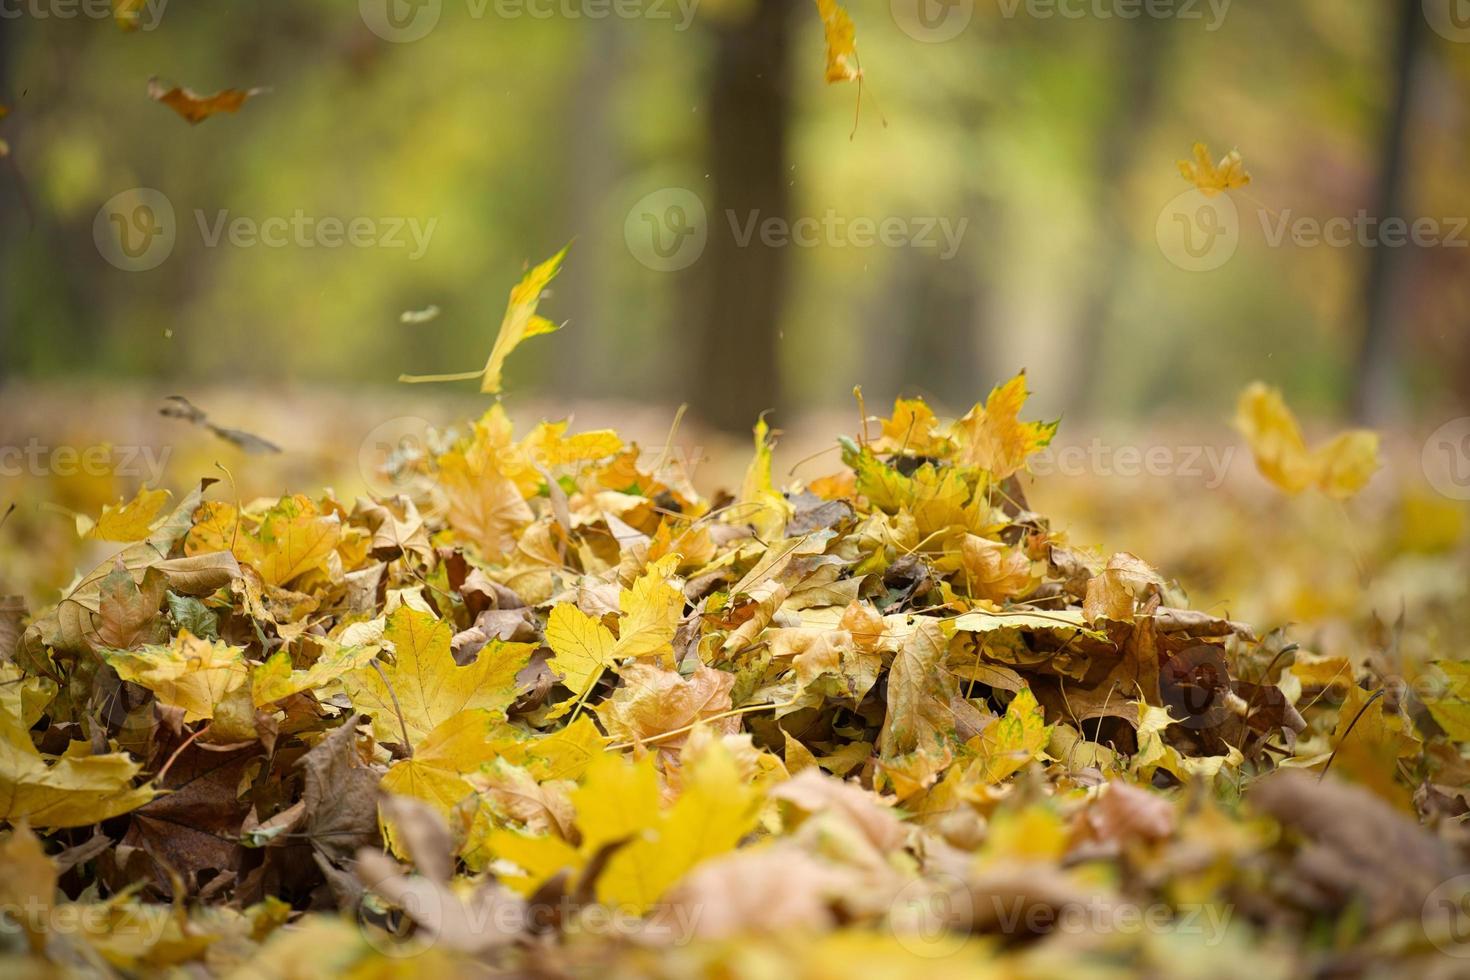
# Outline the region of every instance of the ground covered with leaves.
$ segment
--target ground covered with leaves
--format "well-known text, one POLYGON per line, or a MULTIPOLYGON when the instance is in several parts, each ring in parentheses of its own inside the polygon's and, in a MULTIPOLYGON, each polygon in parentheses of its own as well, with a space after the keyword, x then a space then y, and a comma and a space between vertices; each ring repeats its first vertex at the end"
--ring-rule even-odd
POLYGON ((227 484, 206 482, 181 501, 147 490, 80 527, 89 536, 126 545, 44 611, 7 598, 0 626, 0 816, 11 828, 0 847, 7 975, 181 973, 259 976, 511 973, 665 975, 1239 975, 1457 974, 1466 956, 1466 668, 1325 655, 1200 610, 1139 556, 1080 550, 1028 508, 1017 476, 1056 427, 1022 421, 1024 375, 954 421, 909 400, 841 446, 842 468, 801 485, 775 486, 765 424, 739 491, 710 501, 693 491, 678 453, 640 451, 614 434, 543 422, 518 437, 501 404, 432 453, 396 459, 415 494, 344 502, 329 494, 232 503, 227 484))

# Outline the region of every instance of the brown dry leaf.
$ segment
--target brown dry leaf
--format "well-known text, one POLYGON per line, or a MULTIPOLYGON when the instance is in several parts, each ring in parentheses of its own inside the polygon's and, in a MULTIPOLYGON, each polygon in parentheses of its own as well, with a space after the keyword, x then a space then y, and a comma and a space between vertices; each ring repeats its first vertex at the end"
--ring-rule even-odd
POLYGON ((166 86, 155 76, 148 81, 148 97, 172 109, 193 126, 220 112, 236 113, 248 99, 267 91, 261 87, 246 90, 226 89, 209 96, 201 95, 190 89, 176 86, 166 86))
POLYGON ((733 733, 739 730, 738 718, 716 718, 730 710, 734 676, 700 665, 688 679, 675 672, 635 662, 621 671, 621 682, 611 697, 596 709, 609 736, 618 741, 641 745, 650 744, 665 752, 676 750, 688 736, 687 729, 704 720, 720 733, 733 733))

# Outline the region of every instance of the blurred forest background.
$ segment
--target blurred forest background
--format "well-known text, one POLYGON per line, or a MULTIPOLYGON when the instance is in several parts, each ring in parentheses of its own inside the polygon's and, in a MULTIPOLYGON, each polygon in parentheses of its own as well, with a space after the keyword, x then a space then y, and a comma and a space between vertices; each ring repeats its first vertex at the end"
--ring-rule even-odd
POLYGON ((28 15, 41 0, 8 0, 0 31, 0 99, 13 110, 0 128, 14 164, 0 173, 0 379, 114 386, 132 381, 186 391, 221 383, 316 391, 394 387, 397 374, 473 369, 483 357, 519 268, 576 241, 544 310, 568 332, 527 347, 511 366, 511 390, 563 403, 598 397, 692 406, 693 419, 744 432, 758 411, 849 407, 855 382, 875 404, 902 391, 960 411, 1022 365, 1044 416, 1220 419, 1243 384, 1256 376, 1283 386, 1308 414, 1399 421, 1437 414, 1470 396, 1470 248, 1271 247, 1255 212, 1325 218, 1359 212, 1445 219, 1470 213, 1463 159, 1470 137, 1470 47, 1434 30, 1420 0, 1223 0, 1175 5, 1186 17, 1097 17, 1130 4, 1070 1, 1076 19, 1018 0, 852 0, 866 86, 854 136, 855 86, 822 84, 822 28, 812 3, 787 0, 649 0, 628 6, 642 16, 589 18, 598 2, 437 0, 438 26, 410 44, 383 40, 346 0, 171 1, 148 29, 124 34, 110 20, 28 15), (1255 179, 1241 205, 1240 251, 1218 270, 1193 273, 1170 264, 1154 239, 1161 210, 1186 187, 1174 166, 1196 140, 1242 152, 1255 179), (194 214, 402 217, 438 223, 421 259, 400 248, 205 247, 194 214), (775 216, 968 221, 954 256, 925 247, 738 247, 725 210, 775 216), (160 268, 135 274, 109 266, 92 241, 97 209, 120 190, 160 188, 178 211, 178 244, 160 268), (663 187, 693 190, 708 210, 709 247, 688 269, 647 268, 624 239, 630 209, 663 187), (191 128, 144 93, 153 74, 204 93, 227 87, 270 89, 240 110, 191 128), (435 305, 443 314, 429 323, 402 324, 398 314, 435 305))

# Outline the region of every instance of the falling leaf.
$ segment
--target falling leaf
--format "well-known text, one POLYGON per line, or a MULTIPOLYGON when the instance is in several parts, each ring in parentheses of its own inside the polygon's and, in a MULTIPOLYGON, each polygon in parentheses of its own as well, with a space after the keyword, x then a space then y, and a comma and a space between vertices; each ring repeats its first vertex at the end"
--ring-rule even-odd
POLYGON ((1285 403, 1280 391, 1255 381, 1242 392, 1237 407, 1236 426, 1249 443, 1259 471, 1282 490, 1294 495, 1311 486, 1336 499, 1347 499, 1362 489, 1381 466, 1378 458, 1379 436, 1370 430, 1352 430, 1341 433, 1314 451, 1308 450, 1295 417, 1285 403))
POLYGON ((400 375, 400 382, 414 383, 465 380, 477 377, 481 379, 481 392, 497 395, 501 389, 501 372, 506 359, 525 339, 559 330, 559 325, 537 314, 536 310, 543 292, 558 273, 563 259, 569 248, 569 244, 547 260, 529 270, 511 292, 509 302, 489 358, 481 371, 461 374, 422 376, 400 375))
POLYGON ((441 311, 437 305, 431 304, 421 310, 411 310, 402 312, 399 317, 400 323, 416 325, 428 323, 438 318, 441 311))
POLYGON ((846 10, 835 0, 816 0, 824 31, 826 47, 826 79, 828 83, 859 80, 862 76, 858 62, 855 44, 855 29, 852 21, 846 10))
POLYGON ((236 113, 248 99, 267 91, 259 87, 246 90, 226 89, 209 96, 203 96, 187 88, 165 86, 156 76, 149 79, 148 97, 172 109, 193 126, 220 112, 236 113))
POLYGON ((1207 146, 1201 142, 1196 142, 1193 148, 1194 162, 1182 160, 1177 162, 1181 175, 1207 197, 1213 197, 1225 191, 1244 187, 1250 183, 1251 177, 1244 169, 1240 153, 1234 149, 1221 159, 1218 165, 1213 163, 1207 146))
POLYGON ((210 421, 205 413, 182 396, 174 395, 167 398, 158 413, 166 417, 178 418, 206 429, 218 437, 234 444, 248 454, 257 455, 274 454, 282 451, 279 446, 261 437, 241 430, 220 426, 210 421))

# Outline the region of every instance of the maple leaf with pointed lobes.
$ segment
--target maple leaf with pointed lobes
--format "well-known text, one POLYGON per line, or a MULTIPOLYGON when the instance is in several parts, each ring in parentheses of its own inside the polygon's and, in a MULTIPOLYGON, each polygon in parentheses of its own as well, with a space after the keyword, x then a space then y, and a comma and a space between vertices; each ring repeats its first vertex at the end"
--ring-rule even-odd
POLYGON ((105 657, 123 680, 135 683, 152 691, 161 704, 184 710, 184 722, 212 719, 234 692, 248 685, 250 667, 244 656, 244 648, 194 637, 185 629, 167 646, 150 646, 137 651, 108 651, 105 657))
POLYGON ((548 667, 562 677, 564 683, 578 699, 582 697, 601 674, 615 663, 612 656, 617 640, 601 621, 580 611, 574 604, 562 603, 554 607, 548 619, 544 639, 555 655, 548 661, 548 667))
MULTIPOLYGON (((486 709, 470 709, 457 713, 436 727, 415 745, 413 756, 394 763, 383 777, 381 787, 384 791, 421 800, 447 818, 454 807, 474 793, 476 788, 465 779, 494 757, 492 744, 498 728, 505 724, 503 713, 486 709)), ((384 824, 385 835, 395 852, 402 853, 391 831, 391 825, 384 824)))
POLYGON ((492 641, 481 650, 476 660, 463 667, 456 665, 450 646, 452 631, 449 623, 405 605, 390 615, 384 637, 394 646, 395 663, 384 667, 382 676, 372 667, 345 674, 343 681, 354 707, 373 716, 375 732, 381 741, 402 742, 404 729, 414 747, 423 742, 438 726, 466 709, 483 708, 502 713, 516 698, 516 675, 526 664, 533 649, 532 644, 492 641))
POLYGON ((1051 728, 1045 724, 1043 711, 1028 686, 1023 688, 1011 701, 1004 716, 980 734, 980 756, 966 775, 987 786, 1000 782, 1019 771, 1043 752, 1049 740, 1051 728))
POLYGON ((167 490, 142 488, 131 501, 104 506, 101 514, 95 522, 79 515, 77 523, 79 533, 90 539, 126 543, 138 541, 149 536, 152 530, 152 525, 170 498, 167 490))
POLYGON ((954 425, 954 436, 960 447, 956 460, 963 465, 976 466, 989 472, 995 480, 1003 480, 1024 468, 1028 457, 1049 445, 1057 430, 1059 422, 1020 422, 1019 414, 1028 396, 1024 370, 1009 381, 993 389, 984 405, 977 405, 954 425))
POLYGON ((499 394, 502 384, 501 375, 505 360, 525 339, 557 331, 561 326, 535 313, 542 293, 559 272, 561 263, 571 245, 567 245, 550 258, 531 269, 511 291, 507 308, 486 365, 481 371, 442 375, 400 375, 399 381, 407 383, 445 382, 480 378, 482 393, 499 394))
POLYGON ((1236 428, 1245 436, 1260 471, 1268 480, 1287 493, 1296 494, 1312 486, 1334 499, 1347 499, 1362 489, 1380 467, 1378 455, 1380 440, 1377 433, 1367 429, 1347 430, 1314 451, 1308 449, 1295 416, 1286 405, 1280 391, 1257 381, 1242 392, 1237 405, 1236 428))
POLYGON ((1244 169, 1241 155, 1237 150, 1233 150, 1221 159, 1217 165, 1213 163, 1207 146, 1202 142, 1197 142, 1193 148, 1194 161, 1180 160, 1178 164, 1181 175, 1207 197, 1212 197, 1229 190, 1243 187, 1251 183, 1251 177, 1244 169))

